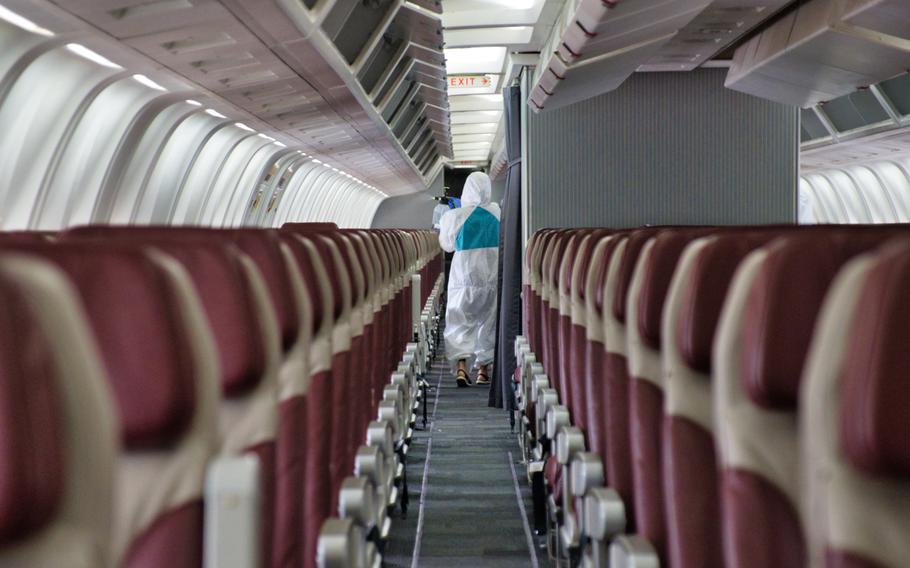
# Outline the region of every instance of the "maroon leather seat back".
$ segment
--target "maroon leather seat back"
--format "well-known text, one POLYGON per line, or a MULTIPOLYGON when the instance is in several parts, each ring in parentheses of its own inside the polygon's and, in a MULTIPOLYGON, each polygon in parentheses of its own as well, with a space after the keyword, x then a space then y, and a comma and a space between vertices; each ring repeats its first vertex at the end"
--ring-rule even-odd
MULTIPOLYGON (((558 338, 559 315, 558 310, 558 277, 561 258, 571 237, 571 230, 560 230, 553 238, 552 245, 547 249, 542 270, 543 293, 542 298, 542 350, 541 359, 545 372, 549 375, 551 383, 557 390, 561 390, 562 384, 559 379, 558 338)), ((561 402, 565 401, 565 392, 559 392, 561 402)))
MULTIPOLYGON (((605 347, 602 342, 592 341, 586 337, 585 348, 586 371, 585 388, 587 409, 585 415, 588 421, 586 431, 588 447, 600 455, 607 471, 606 462, 609 456, 607 450, 608 409, 605 396, 607 374, 605 366, 605 347)), ((592 286, 592 296, 584 295, 585 302, 590 304, 596 321, 590 321, 587 325, 599 327, 594 332, 597 337, 603 337, 604 289, 610 264, 618 245, 625 240, 625 236, 620 232, 611 236, 601 253, 601 258, 597 259, 595 271, 591 274, 592 286)))
POLYGON ((53 347, 36 320, 37 316, 29 306, 20 284, 0 277, 0 367, 0 549, 22 542, 36 535, 52 522, 63 503, 67 470, 66 443, 63 436, 66 426, 65 414, 57 384, 57 370, 53 363, 53 347))
POLYGON ((907 379, 910 368, 910 351, 905 347, 910 319, 910 240, 900 239, 881 248, 862 269, 860 281, 840 280, 838 292, 847 291, 851 297, 839 310, 828 307, 827 317, 840 310, 850 324, 846 331, 837 319, 824 324, 842 329, 822 329, 822 338, 837 337, 844 345, 818 344, 827 361, 837 361, 829 373, 814 368, 808 377, 807 391, 814 397, 800 406, 807 415, 804 438, 817 444, 803 453, 808 473, 812 510, 825 513, 811 516, 813 544, 812 558, 825 558, 827 565, 866 568, 906 565, 910 544, 905 537, 910 529, 910 437, 906 409, 910 401, 910 384, 907 379))
MULTIPOLYGON (((200 378, 205 371, 197 367, 199 360, 194 353, 195 339, 190 337, 186 317, 178 297, 180 293, 162 267, 145 251, 134 247, 111 244, 68 242, 64 244, 0 244, 50 261, 67 275, 78 292, 99 348, 119 416, 120 434, 126 457, 151 452, 177 452, 183 439, 197 427, 196 407, 200 378)), ((144 525, 134 525, 131 521, 122 529, 139 531, 126 534, 120 565, 131 568, 143 568, 155 565, 166 555, 171 566, 188 567, 202 563, 203 527, 202 481, 200 477, 194 496, 170 509, 165 507, 169 487, 150 487, 148 502, 140 496, 130 496, 136 508, 123 510, 123 519, 134 519, 152 509, 155 513, 144 525)), ((203 459, 192 469, 203 472, 207 456, 189 453, 182 459, 203 459)), ((215 437, 213 420, 209 436, 215 437)))
MULTIPOLYGON (((663 417, 663 482, 666 502, 668 547, 667 558, 671 565, 683 568, 706 567, 719 567, 723 565, 718 481, 714 434, 702 425, 703 421, 712 422, 710 417, 683 415, 681 409, 704 408, 706 401, 700 397, 710 397, 710 385, 695 389, 688 388, 689 383, 675 385, 682 380, 677 373, 671 373, 665 386, 670 412, 663 417), (676 397, 700 400, 696 404, 676 403, 676 397)), ((678 353, 686 366, 694 372, 686 374, 688 380, 709 381, 712 369, 713 344, 721 311, 736 269, 749 253, 776 237, 777 231, 730 230, 717 230, 690 261, 679 300, 677 323, 673 337, 665 338, 678 353)))
MULTIPOLYGON (((304 515, 302 522, 302 535, 297 535, 295 540, 300 548, 305 567, 315 566, 316 544, 322 523, 330 514, 331 500, 325 485, 330 475, 330 447, 333 416, 336 411, 332 406, 332 373, 330 365, 331 352, 320 355, 327 361, 327 367, 311 374, 306 399, 306 424, 305 431, 297 443, 305 449, 305 473, 301 496, 304 515)), ((310 239, 283 230, 281 239, 290 249, 296 260, 309 295, 313 312, 313 326, 311 337, 316 338, 322 333, 327 339, 331 337, 334 320, 332 311, 326 308, 324 304, 335 305, 331 289, 324 288, 318 273, 326 270, 316 246, 310 239)), ((319 355, 311 353, 311 366, 319 355)), ((329 352, 332 346, 327 342, 323 348, 329 352)))
POLYGON ((195 408, 195 365, 174 293, 160 270, 144 252, 130 247, 100 246, 74 243, 60 244, 15 245, 15 250, 45 258, 64 271, 78 289, 96 338, 118 408, 123 442, 128 449, 167 449, 187 430, 195 408))
POLYGON ((570 276, 568 284, 571 297, 571 309, 573 314, 580 313, 579 321, 572 317, 568 346, 568 378, 570 382, 571 408, 574 422, 587 436, 588 428, 588 394, 585 382, 589 376, 588 362, 586 346, 586 325, 585 288, 594 250, 599 240, 610 233, 606 230, 591 230, 579 244, 574 271, 570 276))
MULTIPOLYGON (((94 337, 78 295, 62 271, 38 256, 11 252, 5 246, 0 255, 0 387, 0 566, 110 566, 114 550, 115 484, 120 473, 116 465, 121 446, 114 403, 94 337)), ((7 234, 0 236, 0 241, 10 240, 7 234)))
POLYGON ((910 404, 910 351, 906 347, 907 330, 910 325, 910 249, 905 241, 884 250, 867 275, 855 312, 859 317, 855 317, 850 344, 847 350, 842 382, 840 435, 844 454, 849 462, 866 475, 910 481, 910 438, 906 410, 910 404))
POLYGON ((277 231, 257 229, 236 229, 225 231, 237 247, 252 259, 263 278, 276 313, 283 350, 288 351, 297 341, 300 328, 300 319, 294 295, 289 268, 282 253, 280 236, 277 231))
POLYGON ((265 369, 266 357, 259 330, 260 323, 255 312, 256 308, 233 246, 214 232, 189 230, 193 232, 174 231, 163 227, 121 227, 93 226, 70 230, 60 235, 63 242, 85 241, 92 245, 102 242, 115 241, 140 247, 151 246, 175 258, 189 273, 209 321, 219 355, 224 392, 229 397, 245 395, 257 386, 265 369))
MULTIPOLYGON (((745 302, 740 335, 741 345, 739 387, 758 413, 797 415, 801 381, 807 353, 822 303, 835 276, 848 260, 901 232, 900 228, 886 227, 878 229, 839 229, 804 231, 784 237, 773 244, 758 271, 745 302)), ((805 561, 805 541, 798 511, 798 480, 771 482, 765 472, 772 468, 785 470, 796 466, 785 462, 787 453, 776 451, 751 468, 723 466, 722 475, 722 502, 724 515, 727 561, 742 566, 763 566, 773 556, 779 566, 801 566, 805 561), (767 519, 765 523, 755 523, 756 518, 767 519)), ((778 447, 784 443, 796 444, 795 436, 773 443, 778 447)), ((748 435, 762 436, 760 431, 748 435)), ((747 438, 739 443, 750 443, 747 438)))
POLYGON ((662 559, 666 558, 666 527, 661 462, 663 410, 664 406, 663 376, 660 360, 663 309, 678 262, 686 246, 707 231, 701 229, 668 229, 657 234, 642 253, 646 255, 638 265, 638 297, 628 297, 628 303, 633 303, 637 321, 629 321, 629 337, 638 337, 641 342, 641 346, 630 343, 628 356, 631 370, 629 389, 629 426, 634 487, 634 509, 639 533, 650 541, 662 559))
MULTIPOLYGON (((606 467, 609 486, 617 491, 627 506, 627 515, 630 528, 637 526, 634 511, 634 485, 632 476, 629 413, 629 376, 625 348, 615 351, 615 346, 611 346, 608 339, 606 345, 604 403, 606 410, 606 467)), ((647 241, 657 235, 660 229, 640 229, 630 233, 626 239, 615 284, 612 304, 606 308, 610 311, 604 317, 612 318, 622 326, 626 325, 626 302, 634 271, 639 256, 647 241)), ((623 333, 620 341, 626 341, 623 333)))
POLYGON ((556 260, 554 272, 554 295, 558 300, 555 311, 556 315, 556 354, 558 375, 554 378, 559 382, 560 399, 561 403, 569 408, 573 418, 573 422, 578 422, 578 413, 573 404, 573 395, 571 387, 570 371, 571 311, 570 301, 571 295, 571 280, 576 255, 584 238, 590 231, 582 229, 577 229, 572 231, 568 237, 563 254, 556 260))

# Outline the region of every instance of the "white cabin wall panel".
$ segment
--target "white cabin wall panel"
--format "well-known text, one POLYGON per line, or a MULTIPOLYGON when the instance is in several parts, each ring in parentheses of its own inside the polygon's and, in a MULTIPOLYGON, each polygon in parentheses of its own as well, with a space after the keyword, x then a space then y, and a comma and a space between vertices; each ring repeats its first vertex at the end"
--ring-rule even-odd
POLYGON ((853 222, 862 224, 880 222, 882 221, 875 218, 867 198, 860 189, 855 182, 845 171, 839 170, 834 171, 823 174, 831 185, 841 198, 850 212, 851 216, 853 222))
POLYGON ((899 213, 902 222, 910 222, 910 170, 903 166, 898 161, 888 161, 884 162, 877 162, 873 165, 863 166, 875 172, 879 180, 886 188, 895 206, 899 213))
POLYGON ((304 176, 299 184, 281 218, 281 223, 290 222, 293 220, 302 220, 302 211, 304 207, 308 202, 310 195, 314 192, 315 188, 321 186, 329 176, 327 170, 318 164, 312 163, 313 167, 304 176))
POLYGON ((210 191, 206 194, 204 203, 196 222, 203 225, 214 226, 220 226, 229 208, 232 197, 237 190, 244 177, 244 172, 254 159, 258 151, 271 143, 256 136, 248 136, 233 148, 220 171, 210 191))
POLYGON ((27 229, 37 199, 49 180, 48 174, 55 168, 72 130, 86 107, 97 94, 98 85, 115 77, 118 71, 91 63, 65 49, 56 49, 40 55, 25 68, 0 102, 0 229, 27 229), (53 78, 53 89, 49 84, 49 78, 53 78))
POLYGON ((55 229, 59 227, 90 223, 108 171, 125 137, 129 134, 132 122, 143 106, 162 94, 141 85, 130 77, 126 77, 110 85, 101 92, 84 114, 66 147, 63 155, 44 196, 43 203, 37 204, 29 227, 35 229, 55 229))
POLYGON ((28 63, 38 57, 42 53, 62 44, 61 40, 51 40, 45 37, 25 31, 4 21, 0 20, 0 103, 18 79, 20 74, 26 67, 28 63))
POLYGON ((157 97, 143 107, 132 120, 111 162, 107 165, 103 184, 92 214, 91 222, 125 224, 129 223, 142 194, 151 168, 170 133, 184 120, 197 110, 179 95, 165 94, 157 97))
POLYGON ((267 143, 257 150, 244 168, 236 187, 230 198, 226 214, 222 221, 220 226, 229 227, 240 226, 257 193, 260 182, 271 168, 278 150, 273 144, 267 143))
POLYGON ((273 165, 269 168, 268 179, 263 179, 257 186, 257 196, 254 200, 254 204, 244 217, 242 225, 247 226, 259 226, 263 225, 272 199, 285 172, 300 156, 285 149, 280 149, 273 157, 273 165))
POLYGON ((839 168, 815 169, 801 177, 800 190, 809 197, 817 222, 848 223, 910 223, 910 157, 905 159, 871 161, 864 164, 839 168))
POLYGON ((286 157, 286 161, 270 194, 268 200, 264 205, 259 221, 255 224, 259 226, 275 226, 278 211, 281 203, 287 194, 289 186, 298 168, 304 165, 309 160, 296 153, 289 153, 286 157))
POLYGON ((139 224, 164 224, 168 222, 173 205, 198 152, 203 146, 206 140, 220 129, 227 126, 228 122, 210 116, 206 114, 197 113, 181 123, 170 135, 153 167, 146 189, 132 221, 139 224))
POLYGON ((312 182, 321 169, 317 164, 310 160, 299 167, 289 182, 289 186, 278 206, 278 211, 275 218, 276 226, 281 226, 289 219, 290 213, 299 198, 303 187, 312 182))
POLYGON ((194 223, 201 212, 205 200, 231 151, 244 139, 254 135, 233 126, 227 126, 216 131, 206 142, 199 151, 182 184, 179 188, 169 218, 169 224, 185 225, 194 223))
POLYGON ((864 167, 850 167, 845 170, 856 188, 861 192, 867 204, 874 223, 895 223, 900 222, 900 215, 887 189, 873 171, 864 167))

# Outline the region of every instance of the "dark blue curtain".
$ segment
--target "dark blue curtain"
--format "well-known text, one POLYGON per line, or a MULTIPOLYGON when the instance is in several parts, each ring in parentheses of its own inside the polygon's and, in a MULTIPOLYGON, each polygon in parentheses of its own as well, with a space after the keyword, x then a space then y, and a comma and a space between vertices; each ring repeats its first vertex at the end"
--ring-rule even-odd
POLYGON ((494 375, 490 391, 489 406, 514 410, 515 404, 512 387, 512 378, 516 364, 513 347, 515 337, 521 333, 521 280, 522 276, 521 257, 521 109, 522 101, 519 87, 511 87, 504 90, 506 149, 508 164, 506 174, 506 187, 502 205, 502 214, 500 231, 499 276, 499 316, 497 324, 497 342, 494 375))

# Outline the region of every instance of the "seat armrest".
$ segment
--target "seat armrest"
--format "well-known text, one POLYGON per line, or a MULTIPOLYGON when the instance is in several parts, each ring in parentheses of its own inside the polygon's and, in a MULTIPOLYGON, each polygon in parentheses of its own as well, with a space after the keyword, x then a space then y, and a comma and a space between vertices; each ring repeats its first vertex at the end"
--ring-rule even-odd
POLYGON ((604 470, 602 461, 599 454, 591 452, 579 452, 574 457, 570 465, 571 485, 572 495, 576 497, 585 497, 592 489, 604 487, 605 482, 604 470))
POLYGON ((614 489, 603 487, 599 487, 589 490, 585 498, 585 517, 584 521, 587 534, 592 539, 603 542, 608 541, 625 531, 627 523, 624 504, 620 496, 614 489))
POLYGON ((618 537, 614 539, 610 547, 610 564, 611 568, 659 568, 660 564, 657 554, 653 546, 645 539, 639 536, 627 536, 618 537))
POLYGON ((348 476, 343 482, 339 492, 339 516, 344 519, 348 518, 352 519, 368 533, 376 526, 375 501, 375 490, 373 485, 367 478, 348 476))
POLYGON ((561 429, 571 426, 571 420, 570 413, 567 407, 563 405, 558 404, 548 407, 546 415, 546 435, 548 439, 555 440, 561 429))
MULTIPOLYGON (((563 426, 558 431, 556 437, 556 456, 557 460, 561 465, 566 466, 572 463, 577 455, 585 451, 585 446, 584 436, 579 428, 572 426, 563 426)), ((561 407, 556 407, 555 410, 561 407)))
POLYGON ((204 568, 258 568, 261 559, 260 524, 260 462, 255 456, 247 454, 239 456, 223 456, 214 460, 207 469, 205 486, 204 541, 204 568))
POLYGON ((529 397, 532 402, 536 402, 541 390, 551 388, 551 385, 548 376, 545 374, 536 374, 530 382, 529 397))
POLYGON ((357 527, 352 519, 329 518, 323 525, 319 536, 317 550, 317 565, 321 568, 344 568, 372 566, 368 544, 361 528, 357 527))

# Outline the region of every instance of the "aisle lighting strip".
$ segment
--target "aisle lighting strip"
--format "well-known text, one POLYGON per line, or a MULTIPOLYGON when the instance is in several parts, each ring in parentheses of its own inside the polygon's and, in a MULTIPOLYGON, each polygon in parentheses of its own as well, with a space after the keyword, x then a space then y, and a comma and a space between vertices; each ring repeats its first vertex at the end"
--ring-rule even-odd
MULTIPOLYGON (((55 36, 54 32, 38 25, 32 21, 0 5, 0 19, 28 32, 47 37, 55 36)), ((71 52, 87 60, 107 68, 121 70, 123 67, 98 53, 79 43, 69 43, 64 47, 71 52)), ((310 156, 299 149, 297 153, 303 157, 312 159, 313 163, 324 166, 336 173, 385 196, 385 193, 355 177, 330 165, 310 156)), ((159 84, 144 74, 133 74, 132 78, 137 82, 148 88, 158 91, 167 92, 167 88, 159 84)), ((256 133, 260 137, 271 142, 279 148, 287 148, 287 145, 264 133, 256 133)), ((213 117, 226 120, 226 116, 213 109, 209 108, 203 112, 213 117)), ((235 122, 234 126, 244 131, 254 133, 254 129, 241 122, 235 122)), ((195 107, 203 106, 201 102, 187 98, 186 103, 195 107)))

